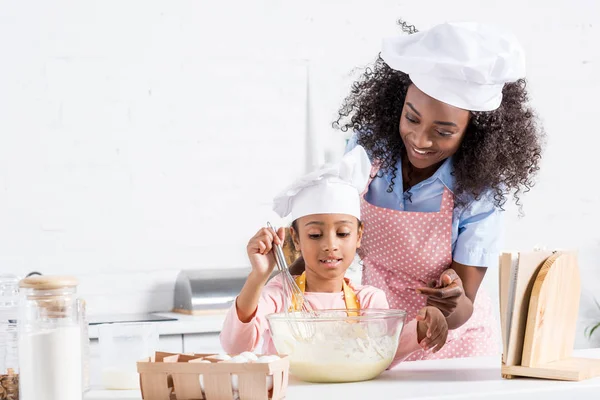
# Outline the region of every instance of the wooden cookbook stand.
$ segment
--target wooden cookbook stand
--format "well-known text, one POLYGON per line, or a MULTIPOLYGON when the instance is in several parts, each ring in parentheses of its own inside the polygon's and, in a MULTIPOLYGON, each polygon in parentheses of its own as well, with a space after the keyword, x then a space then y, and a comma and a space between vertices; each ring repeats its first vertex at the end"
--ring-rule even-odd
POLYGON ((509 379, 516 377, 528 377, 558 380, 577 381, 600 376, 600 359, 572 358, 580 296, 580 278, 576 252, 532 252, 500 256, 500 283, 501 321, 503 332, 503 354, 502 377, 509 379), (512 267, 510 260, 512 255, 512 267))

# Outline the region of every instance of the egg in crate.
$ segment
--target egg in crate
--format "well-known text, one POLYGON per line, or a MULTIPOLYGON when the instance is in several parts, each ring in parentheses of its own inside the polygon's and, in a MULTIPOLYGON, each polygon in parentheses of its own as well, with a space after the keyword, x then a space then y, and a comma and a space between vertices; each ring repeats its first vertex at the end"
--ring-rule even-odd
MULTIPOLYGON (((280 357, 276 355, 269 355, 258 357, 254 353, 250 352, 245 352, 228 359, 219 362, 226 363, 268 363, 280 359, 280 357)), ((237 374, 232 374, 232 387, 235 393, 239 390, 239 380, 237 374)), ((267 386, 268 390, 273 390, 273 377, 268 375, 267 380, 267 386)))

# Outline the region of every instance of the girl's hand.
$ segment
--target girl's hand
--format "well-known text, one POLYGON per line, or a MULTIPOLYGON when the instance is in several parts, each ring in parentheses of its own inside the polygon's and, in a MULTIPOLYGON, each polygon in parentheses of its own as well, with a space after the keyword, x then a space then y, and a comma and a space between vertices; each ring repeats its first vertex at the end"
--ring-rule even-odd
POLYGON ((417 288, 417 293, 427 295, 427 305, 436 307, 442 312, 445 317, 449 317, 456 309, 459 304, 464 300, 465 294, 462 282, 457 273, 452 269, 446 269, 440 277, 441 286, 434 284, 433 287, 423 287, 417 288))
POLYGON ((437 352, 443 347, 446 342, 448 334, 448 325, 444 316, 438 308, 430 306, 426 306, 420 310, 416 317, 417 323, 417 339, 420 346, 425 350, 433 349, 434 354, 437 352))
POLYGON ((272 272, 276 264, 275 258, 273 252, 273 248, 274 244, 282 245, 285 237, 285 229, 282 227, 278 229, 277 235, 269 228, 262 228, 249 240, 247 247, 247 253, 252 267, 252 271, 256 276, 266 280, 272 272))

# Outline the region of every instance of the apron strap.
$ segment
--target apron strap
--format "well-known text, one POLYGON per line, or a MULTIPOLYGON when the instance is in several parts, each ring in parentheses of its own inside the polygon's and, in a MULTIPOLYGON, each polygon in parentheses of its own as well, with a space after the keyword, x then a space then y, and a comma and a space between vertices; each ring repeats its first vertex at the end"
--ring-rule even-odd
MULTIPOLYGON (((360 304, 354 290, 350 287, 346 281, 346 278, 344 278, 343 283, 344 300, 345 300, 346 309, 360 309, 360 304)), ((306 273, 304 272, 295 278, 295 282, 303 293, 305 293, 306 283, 306 273)), ((300 308, 298 304, 296 304, 296 299, 292 299, 293 304, 291 308, 297 312, 300 308)), ((351 316, 356 316, 359 314, 356 312, 349 312, 348 315, 351 316)))

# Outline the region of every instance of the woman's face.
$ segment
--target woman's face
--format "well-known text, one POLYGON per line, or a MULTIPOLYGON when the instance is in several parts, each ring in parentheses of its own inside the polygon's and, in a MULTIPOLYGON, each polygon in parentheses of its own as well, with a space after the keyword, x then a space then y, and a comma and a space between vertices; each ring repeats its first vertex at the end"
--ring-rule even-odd
POLYGON ((447 104, 432 98, 421 91, 413 84, 408 89, 399 124, 400 135, 405 145, 410 163, 417 169, 424 169, 436 165, 457 152, 461 143, 470 120, 470 112, 447 104))

